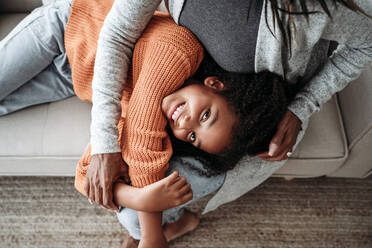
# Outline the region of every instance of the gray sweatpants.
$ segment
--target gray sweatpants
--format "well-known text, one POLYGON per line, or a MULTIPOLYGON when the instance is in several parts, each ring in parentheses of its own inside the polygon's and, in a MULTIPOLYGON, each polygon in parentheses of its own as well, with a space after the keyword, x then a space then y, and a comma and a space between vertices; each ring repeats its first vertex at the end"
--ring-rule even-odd
MULTIPOLYGON (((193 192, 193 199, 186 203, 175 208, 163 211, 163 223, 170 223, 176 221, 183 213, 184 207, 207 195, 216 191, 221 187, 224 182, 225 177, 225 173, 222 174, 209 176, 204 174, 206 171, 203 167, 202 163, 191 157, 181 157, 183 158, 173 157, 170 161, 170 166, 166 173, 168 175, 177 170, 181 176, 185 177, 190 184, 193 192)), ((133 238, 139 240, 141 236, 140 226, 137 211, 127 208, 120 208, 120 212, 117 215, 120 222, 127 230, 133 238)))
POLYGON ((70 14, 71 5, 71 1, 57 1, 51 4, 37 8, 19 23, 0 43, 0 116, 13 112, 26 107, 38 104, 60 100, 75 95, 73 89, 70 66, 68 62, 64 45, 64 33, 67 21, 70 14))

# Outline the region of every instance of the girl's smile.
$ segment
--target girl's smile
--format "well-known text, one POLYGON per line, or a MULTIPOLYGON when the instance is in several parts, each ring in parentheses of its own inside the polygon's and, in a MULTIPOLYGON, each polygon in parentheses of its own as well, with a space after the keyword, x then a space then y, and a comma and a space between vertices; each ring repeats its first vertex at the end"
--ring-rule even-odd
POLYGON ((203 84, 195 82, 182 88, 167 96, 163 99, 161 108, 163 113, 167 118, 170 127, 175 137, 183 141, 191 143, 195 146, 207 152, 216 154, 222 152, 228 145, 230 141, 232 129, 237 119, 233 112, 228 105, 226 100, 216 92, 224 90, 224 84, 215 77, 207 77, 203 84))
POLYGON ((180 104, 174 107, 173 110, 169 116, 169 119, 174 120, 172 121, 176 122, 181 113, 184 108, 186 103, 181 103, 183 104, 180 104))

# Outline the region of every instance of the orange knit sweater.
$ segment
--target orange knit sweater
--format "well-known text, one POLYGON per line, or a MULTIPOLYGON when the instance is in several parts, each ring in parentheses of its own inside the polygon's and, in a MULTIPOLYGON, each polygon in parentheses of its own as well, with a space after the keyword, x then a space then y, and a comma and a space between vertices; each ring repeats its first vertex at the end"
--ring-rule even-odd
MULTIPOLYGON (((168 167, 168 162, 172 153, 170 140, 165 130, 167 122, 161 111, 161 103, 163 98, 178 89, 188 77, 196 71, 203 57, 203 49, 192 33, 185 28, 178 26, 168 15, 156 13, 145 30, 134 49, 131 69, 121 102, 122 108, 122 115, 118 123, 119 137, 118 141, 122 151, 123 158, 129 167, 129 173, 133 186, 142 187, 162 179, 168 167)), ((91 101, 92 90, 91 85, 93 74, 94 61, 99 33, 106 15, 111 7, 113 1, 103 1, 74 0, 72 10, 65 32, 65 44, 67 53, 72 70, 74 89, 79 98, 86 101, 91 101)), ((75 186, 81 193, 85 194, 83 187, 87 169, 90 163, 90 146, 88 146, 78 164, 76 171, 75 186)))

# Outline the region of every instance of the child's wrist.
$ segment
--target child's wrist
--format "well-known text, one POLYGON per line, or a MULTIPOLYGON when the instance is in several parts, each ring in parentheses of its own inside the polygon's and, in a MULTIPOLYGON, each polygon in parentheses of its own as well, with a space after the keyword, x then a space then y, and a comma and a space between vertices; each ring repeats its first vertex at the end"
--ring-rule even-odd
POLYGON ((145 205, 143 201, 142 200, 142 189, 133 187, 121 182, 116 182, 113 187, 114 195, 114 199, 116 203, 117 204, 124 207, 128 207, 135 210, 140 211, 144 211, 145 205), (130 194, 128 194, 128 188, 130 188, 130 194))

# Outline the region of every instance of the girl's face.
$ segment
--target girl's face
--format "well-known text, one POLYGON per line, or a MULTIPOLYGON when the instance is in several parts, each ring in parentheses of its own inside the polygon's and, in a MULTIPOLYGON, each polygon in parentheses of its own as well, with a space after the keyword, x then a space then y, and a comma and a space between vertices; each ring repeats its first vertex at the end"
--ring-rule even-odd
POLYGON ((234 113, 230 108, 226 100, 215 92, 224 90, 224 84, 215 77, 209 77, 204 80, 204 85, 196 83, 186 86, 165 97, 162 102, 161 108, 169 123, 169 125, 175 137, 183 141, 192 143, 195 146, 210 153, 217 154, 223 151, 229 145, 233 126, 237 119, 234 113))

